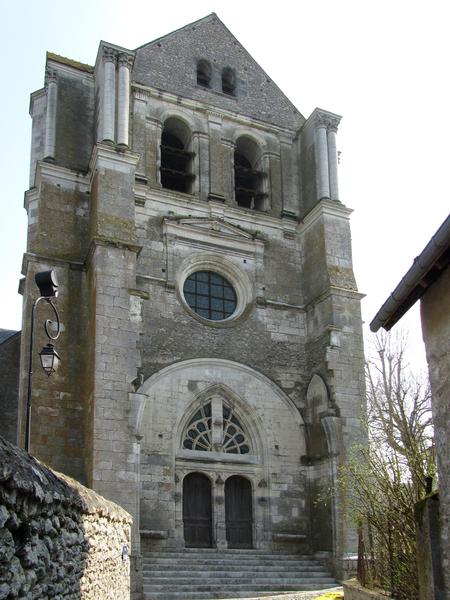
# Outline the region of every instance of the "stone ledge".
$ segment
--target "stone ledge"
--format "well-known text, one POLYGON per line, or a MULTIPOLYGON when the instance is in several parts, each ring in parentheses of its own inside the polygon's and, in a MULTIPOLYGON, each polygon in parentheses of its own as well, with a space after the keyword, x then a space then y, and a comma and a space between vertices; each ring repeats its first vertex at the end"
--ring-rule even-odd
POLYGON ((307 536, 304 534, 300 534, 278 533, 274 533, 272 537, 273 541, 282 542, 287 542, 296 543, 303 542, 306 540, 307 536))
POLYGON ((168 537, 168 531, 166 530, 157 530, 141 529, 140 532, 141 536, 145 538, 154 539, 167 539, 168 537))

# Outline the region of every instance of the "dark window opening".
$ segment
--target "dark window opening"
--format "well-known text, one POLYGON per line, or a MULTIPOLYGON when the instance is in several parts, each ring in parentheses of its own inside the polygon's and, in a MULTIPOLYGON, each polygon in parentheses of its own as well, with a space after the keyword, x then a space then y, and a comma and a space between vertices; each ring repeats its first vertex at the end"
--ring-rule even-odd
POLYGON ((265 173, 253 167, 256 158, 259 153, 257 146, 249 140, 244 139, 240 139, 237 144, 234 156, 235 188, 235 199, 238 206, 262 211, 266 210, 266 205, 267 195, 264 191, 264 183, 265 173), (250 155, 253 161, 248 158, 250 155))
POLYGON ((186 301, 190 308, 198 315, 210 320, 223 320, 231 316, 235 311, 237 303, 236 293, 230 283, 224 278, 216 273, 205 271, 199 271, 190 275, 186 280, 183 287, 183 293, 186 301))
MULTIPOLYGON (((195 176, 191 172, 191 167, 194 154, 186 149, 186 144, 178 131, 173 132, 170 127, 171 123, 167 123, 164 127, 161 140, 161 184, 163 188, 186 193, 190 193, 195 176)), ((187 137, 186 132, 180 131, 186 135, 183 137, 187 137)))
POLYGON ((222 92, 226 94, 234 96, 236 91, 235 74, 233 70, 229 68, 225 68, 222 72, 222 92))
POLYGON ((209 88, 211 83, 211 68, 210 64, 206 61, 200 60, 197 65, 197 84, 205 87, 209 88))

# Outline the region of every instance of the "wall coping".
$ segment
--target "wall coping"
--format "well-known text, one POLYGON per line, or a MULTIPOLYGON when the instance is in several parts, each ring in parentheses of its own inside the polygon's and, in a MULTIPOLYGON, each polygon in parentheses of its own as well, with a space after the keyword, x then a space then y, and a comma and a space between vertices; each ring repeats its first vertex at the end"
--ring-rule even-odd
POLYGON ((114 521, 119 521, 131 524, 132 518, 127 511, 116 504, 104 498, 92 490, 87 488, 71 477, 55 471, 39 461, 24 450, 10 443, 0 436, 0 487, 6 487, 17 490, 26 495, 32 496, 39 502, 47 504, 56 503, 67 506, 71 506, 86 514, 94 514, 106 517, 114 521))

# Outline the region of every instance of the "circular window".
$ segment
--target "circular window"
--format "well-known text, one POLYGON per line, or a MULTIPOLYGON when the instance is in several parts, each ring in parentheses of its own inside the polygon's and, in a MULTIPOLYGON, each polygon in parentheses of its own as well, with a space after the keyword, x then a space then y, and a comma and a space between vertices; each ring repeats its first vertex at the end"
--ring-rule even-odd
POLYGON ((224 320, 231 316, 235 312, 237 304, 237 297, 234 289, 227 279, 217 273, 209 271, 196 271, 187 277, 184 283, 183 290, 184 297, 189 307, 198 315, 209 320, 216 321, 224 320))

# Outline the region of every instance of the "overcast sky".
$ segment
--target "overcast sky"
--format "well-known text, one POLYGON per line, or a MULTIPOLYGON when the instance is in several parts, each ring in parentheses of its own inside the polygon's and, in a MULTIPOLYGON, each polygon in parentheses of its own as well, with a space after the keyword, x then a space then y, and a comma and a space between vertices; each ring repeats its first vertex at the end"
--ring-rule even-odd
MULTIPOLYGON (((43 87, 46 50, 93 65, 100 39, 132 49, 214 11, 306 118, 316 106, 344 115, 338 133, 338 148, 341 152, 340 189, 342 202, 354 210, 352 222, 354 266, 360 290, 367 295, 363 302, 363 320, 369 322, 449 212, 448 178, 450 153, 449 3, 444 1, 384 0, 315 0, 291 2, 215 1, 167 2, 99 0, 18 1, 1 0, 0 30, 3 42, 4 62, 1 102, 1 155, 2 183, 0 234, 3 273, 0 279, 0 327, 14 329, 21 328, 21 299, 17 292, 26 233, 26 216, 23 206, 23 194, 28 186, 31 120, 28 114, 30 92, 43 87)), ((413 310, 402 326, 409 328, 417 365, 423 360, 418 311, 413 310)))

